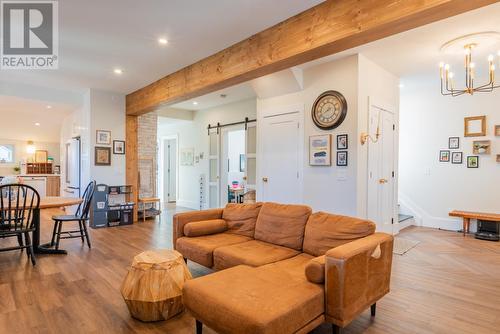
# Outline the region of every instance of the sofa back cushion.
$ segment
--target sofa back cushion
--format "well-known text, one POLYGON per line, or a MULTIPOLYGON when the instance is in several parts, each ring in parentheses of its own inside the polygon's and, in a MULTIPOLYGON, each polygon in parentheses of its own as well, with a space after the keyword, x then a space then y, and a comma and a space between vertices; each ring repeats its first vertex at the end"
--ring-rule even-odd
POLYGON ((304 233, 305 225, 312 211, 310 207, 303 205, 287 205, 267 202, 263 204, 256 222, 255 231, 255 239, 298 250, 301 250, 304 238, 304 233))
POLYGON ((327 250, 331 249, 351 241, 373 234, 375 231, 375 225, 372 221, 351 217, 331 214, 323 212, 317 212, 310 216, 305 228, 305 233, 303 247, 304 252, 314 256, 320 256, 325 254, 327 250))
POLYGON ((254 238, 255 227, 256 221, 263 203, 243 204, 238 204, 230 203, 224 208, 222 218, 226 221, 228 229, 227 233, 237 234, 254 238))

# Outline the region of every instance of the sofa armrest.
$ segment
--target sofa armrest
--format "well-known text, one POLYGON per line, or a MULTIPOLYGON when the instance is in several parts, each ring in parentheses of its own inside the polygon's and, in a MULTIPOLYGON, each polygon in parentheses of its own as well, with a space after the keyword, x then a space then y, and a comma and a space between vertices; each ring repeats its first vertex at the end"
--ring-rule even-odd
POLYGON ((184 236, 184 226, 189 223, 193 222, 216 219, 222 219, 223 208, 219 209, 213 209, 198 211, 194 211, 175 214, 173 217, 173 248, 176 249, 176 240, 179 238, 184 236))
POLYGON ((227 231, 228 227, 226 221, 222 219, 213 219, 211 220, 207 220, 187 223, 184 227, 184 235, 188 237, 195 237, 214 234, 221 233, 227 231))
POLYGON ((393 236, 383 233, 376 233, 371 235, 348 243, 330 250, 326 253, 325 276, 326 309, 325 316, 327 320, 341 327, 347 326, 352 320, 382 297, 389 292, 392 262, 393 242, 393 236))

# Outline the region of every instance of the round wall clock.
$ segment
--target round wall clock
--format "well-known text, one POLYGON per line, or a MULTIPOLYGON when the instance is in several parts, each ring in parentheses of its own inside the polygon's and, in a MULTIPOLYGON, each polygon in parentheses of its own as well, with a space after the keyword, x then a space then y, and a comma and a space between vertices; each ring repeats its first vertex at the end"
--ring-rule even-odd
POLYGON ((345 97, 341 93, 331 90, 323 93, 317 98, 312 107, 312 119, 316 126, 324 130, 331 130, 337 128, 345 119, 347 112, 347 103, 345 97))

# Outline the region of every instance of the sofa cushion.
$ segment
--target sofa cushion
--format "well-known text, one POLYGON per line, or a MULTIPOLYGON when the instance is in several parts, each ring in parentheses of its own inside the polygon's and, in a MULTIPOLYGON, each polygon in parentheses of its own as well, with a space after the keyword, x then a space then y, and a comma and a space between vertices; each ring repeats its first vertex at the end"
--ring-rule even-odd
POLYGON ((324 310, 324 285, 315 284, 306 280, 304 273, 304 267, 311 257, 306 254, 302 254, 293 258, 257 268, 242 265, 191 280, 185 283, 183 290, 183 303, 194 317, 219 333, 265 334, 297 333, 306 327, 309 332, 308 324, 322 317, 324 310))
POLYGON ((305 268, 305 274, 307 278, 309 281, 314 283, 321 284, 325 282, 325 257, 324 255, 312 259, 308 262, 305 268))
POLYGON ((256 240, 249 241, 228 246, 220 247, 214 250, 214 269, 221 270, 243 264, 255 267, 290 258, 300 253, 298 251, 288 248, 256 240))
POLYGON ((194 237, 213 234, 221 233, 227 230, 227 224, 225 220, 221 219, 214 219, 212 220, 207 220, 189 223, 184 226, 184 235, 190 237, 194 237))
POLYGON ((186 258, 209 268, 213 267, 213 252, 215 248, 245 242, 251 240, 250 238, 244 236, 226 233, 222 233, 197 237, 182 237, 176 240, 176 250, 178 251, 186 258))
POLYGON ((317 256, 323 255, 330 249, 360 238, 365 237, 374 233, 376 227, 374 223, 368 220, 338 215, 329 214, 324 212, 317 212, 310 216, 305 228, 305 233, 303 247, 303 251, 312 255, 317 256))
POLYGON ((223 215, 223 219, 227 222, 228 228, 228 232, 231 233, 238 234, 254 238, 255 224, 261 208, 262 203, 245 204, 238 204, 230 203, 224 208, 223 215))
POLYGON ((255 239, 282 246, 298 250, 302 249, 305 225, 311 213, 311 208, 304 205, 288 205, 273 203, 264 203, 257 219, 255 230, 255 239))

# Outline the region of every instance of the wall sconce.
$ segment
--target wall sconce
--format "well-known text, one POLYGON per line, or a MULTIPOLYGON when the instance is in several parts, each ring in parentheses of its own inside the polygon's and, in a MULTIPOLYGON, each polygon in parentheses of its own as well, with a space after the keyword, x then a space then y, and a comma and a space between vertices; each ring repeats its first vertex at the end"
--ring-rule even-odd
POLYGON ((377 127, 377 130, 375 135, 375 139, 367 133, 366 132, 362 132, 360 138, 361 145, 363 145, 369 140, 373 141, 371 142, 373 143, 377 143, 379 138, 380 138, 380 134, 379 127, 377 127))
POLYGON ((36 148, 33 141, 29 141, 27 142, 27 146, 26 150, 28 154, 34 154, 36 150, 36 148))

